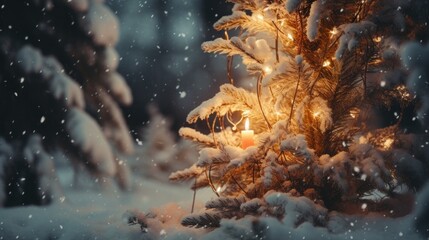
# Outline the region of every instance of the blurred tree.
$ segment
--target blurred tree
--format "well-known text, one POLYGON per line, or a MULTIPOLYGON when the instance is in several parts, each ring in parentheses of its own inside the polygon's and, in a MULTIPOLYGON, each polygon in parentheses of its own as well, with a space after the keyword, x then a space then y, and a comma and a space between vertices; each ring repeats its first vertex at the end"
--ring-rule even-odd
MULTIPOLYGON (((0 137, 5 140, 0 141, 1 148, 10 149, 8 153, 0 152, 1 167, 0 185, 6 186, 13 185, 19 180, 9 174, 14 170, 18 175, 25 171, 31 171, 35 178, 41 179, 44 173, 30 167, 30 163, 19 165, 15 164, 23 159, 29 161, 29 157, 24 154, 12 152, 23 151, 21 147, 7 148, 9 141, 16 145, 30 144, 32 138, 41 139, 41 144, 33 145, 40 149, 34 152, 44 152, 42 145, 48 150, 59 146, 69 155, 73 156, 75 165, 84 165, 89 172, 104 183, 109 182, 111 178, 116 178, 120 186, 125 189, 129 187, 129 178, 126 164, 118 160, 118 155, 122 153, 128 154, 133 152, 133 142, 118 104, 127 105, 132 104, 132 95, 124 79, 116 72, 120 58, 114 47, 118 40, 119 32, 117 19, 101 0, 37 0, 23 1, 8 0, 0 2, 0 113, 0 137), (9 167, 14 164, 14 169, 9 167)), ((0 201, 13 205, 9 198, 20 198, 13 192, 0 201)), ((39 194, 33 194, 34 199, 25 201, 25 203, 41 203, 39 194)), ((21 202, 16 199, 15 204, 21 202)))
POLYGON ((139 130, 150 117, 144 110, 149 102, 156 103, 162 113, 173 119, 172 128, 177 130, 184 123, 187 112, 201 99, 212 90, 207 90, 206 86, 211 85, 215 90, 223 80, 226 66, 223 56, 214 56, 202 54, 200 50, 200 43, 223 34, 213 30, 212 25, 218 17, 227 13, 231 10, 221 1, 207 1, 203 2, 199 0, 179 1, 160 1, 156 0, 138 1, 124 1, 110 0, 106 2, 114 11, 120 19, 121 29, 121 38, 117 46, 118 50, 123 58, 119 67, 118 71, 125 76, 133 92, 134 101, 132 106, 124 108, 129 125, 137 138, 139 134, 139 130))

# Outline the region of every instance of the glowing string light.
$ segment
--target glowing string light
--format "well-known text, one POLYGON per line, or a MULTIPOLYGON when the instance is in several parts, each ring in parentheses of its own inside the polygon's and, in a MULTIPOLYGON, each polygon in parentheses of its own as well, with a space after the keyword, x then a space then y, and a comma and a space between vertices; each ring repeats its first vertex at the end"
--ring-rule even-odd
POLYGON ((338 34, 338 31, 336 27, 334 27, 329 33, 331 34, 330 38, 331 38, 337 34, 338 34))
POLYGON ((264 66, 263 69, 264 73, 267 74, 271 74, 273 70, 270 66, 264 66))
POLYGON ((377 37, 376 37, 372 40, 375 40, 373 41, 377 43, 381 42, 382 38, 379 36, 377 37))
POLYGON ((256 13, 258 14, 255 14, 256 19, 260 21, 263 21, 264 20, 264 16, 262 14, 256 13))
POLYGON ((324 61, 322 66, 325 67, 326 67, 330 66, 331 62, 328 60, 326 60, 324 61))

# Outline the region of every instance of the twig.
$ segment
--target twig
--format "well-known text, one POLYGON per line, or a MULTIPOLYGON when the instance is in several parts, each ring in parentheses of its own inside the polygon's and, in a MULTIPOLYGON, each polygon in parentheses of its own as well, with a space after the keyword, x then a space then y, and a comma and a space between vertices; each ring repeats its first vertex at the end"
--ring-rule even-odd
POLYGON ((237 185, 245 194, 247 197, 248 195, 248 194, 241 186, 238 182, 231 173, 231 177, 233 180, 237 185))
POLYGON ((197 177, 195 177, 194 188, 193 197, 191 209, 191 215, 194 211, 195 202, 196 196, 196 190, 197 192, 196 187, 197 181, 197 177))
POLYGON ((216 197, 220 197, 220 196, 214 186, 211 178, 211 169, 212 165, 209 166, 208 175, 207 173, 207 169, 205 172, 207 178, 209 182, 210 187, 211 187, 213 192, 218 196, 216 197))
POLYGON ((288 129, 291 123, 294 107, 296 100, 297 94, 299 87, 299 86, 301 79, 301 63, 298 68, 298 78, 294 95, 293 99, 289 116, 288 122, 286 128, 288 129))
POLYGON ((304 30, 303 21, 301 13, 301 10, 299 10, 298 13, 300 25, 300 36, 298 52, 297 54, 299 55, 301 54, 304 40, 304 30))
MULTIPOLYGON (((218 145, 216 139, 214 129, 214 125, 213 128, 210 124, 209 119, 210 118, 206 117, 206 122, 209 129, 212 135, 213 141, 215 146, 218 147, 218 145)), ((215 117, 213 124, 213 126, 216 121, 216 119, 215 117)))
POLYGON ((261 101, 260 99, 261 95, 261 91, 263 75, 261 74, 258 79, 257 84, 257 97, 259 106, 262 114, 265 120, 267 125, 270 130, 272 129, 272 125, 269 122, 263 110, 261 101))
POLYGON ((275 46, 276 60, 278 64, 279 62, 279 32, 280 30, 274 21, 272 21, 272 22, 276 29, 276 37, 275 46))
MULTIPOLYGON (((232 75, 232 68, 233 60, 233 56, 229 56, 228 54, 227 59, 227 77, 231 85, 234 85, 234 81, 232 75)), ((224 36, 225 34, 225 39, 228 40, 229 40, 229 36, 227 31, 225 29, 224 36)))

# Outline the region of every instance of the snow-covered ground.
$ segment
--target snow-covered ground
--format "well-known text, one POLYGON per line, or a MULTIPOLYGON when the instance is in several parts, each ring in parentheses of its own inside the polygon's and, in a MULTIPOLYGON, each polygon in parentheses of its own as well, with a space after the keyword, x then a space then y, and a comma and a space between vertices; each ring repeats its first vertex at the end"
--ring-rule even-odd
MULTIPOLYGON (((124 216, 128 210, 135 210, 146 211, 153 207, 160 207, 174 201, 178 213, 188 213, 191 206, 193 192, 188 187, 181 185, 172 185, 149 179, 142 179, 141 184, 136 190, 129 193, 118 191, 96 191, 92 189, 84 188, 64 187, 65 198, 55 204, 47 206, 29 206, 0 209, 0 239, 72 239, 144 239, 146 234, 142 233, 138 225, 129 226, 124 216)), ((67 171, 60 171, 59 175, 63 186, 69 186, 72 180, 72 173, 67 171)), ((202 191, 197 194, 198 201, 203 202, 213 195, 207 191, 202 191)))
MULTIPOLYGON (((64 188, 65 198, 53 205, 40 207, 36 206, 30 206, 0 209, 0 239, 151 239, 155 238, 164 239, 260 239, 252 230, 256 219, 250 216, 240 220, 223 220, 220 228, 210 231, 202 229, 191 229, 180 226, 180 219, 190 211, 193 192, 183 185, 172 185, 149 179, 142 179, 141 184, 136 190, 129 193, 125 193, 118 191, 107 191, 102 192, 87 188, 78 188, 68 187, 64 188), (142 232, 139 225, 128 225, 126 217, 129 210, 147 211, 154 207, 161 222, 154 223, 147 233, 142 232)), ((389 219, 368 216, 364 218, 339 216, 333 229, 337 228, 338 232, 334 234, 328 232, 326 228, 316 228, 308 223, 301 224, 298 228, 293 228, 291 221, 292 217, 287 217, 281 222, 273 218, 259 218, 257 222, 266 227, 263 239, 387 239, 424 239, 415 232, 411 225, 413 218, 412 214, 403 218, 389 219)), ((204 190, 197 193, 197 208, 201 208, 204 202, 215 196, 208 190, 204 190)), ((65 170, 58 172, 63 186, 69 186, 72 180, 72 174, 65 170)))

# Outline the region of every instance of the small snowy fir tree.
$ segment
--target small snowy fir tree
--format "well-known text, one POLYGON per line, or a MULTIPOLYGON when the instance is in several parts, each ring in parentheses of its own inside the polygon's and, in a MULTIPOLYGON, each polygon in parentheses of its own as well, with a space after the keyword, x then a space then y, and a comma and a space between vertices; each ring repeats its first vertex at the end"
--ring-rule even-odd
MULTIPOLYGON (((191 111, 186 119, 189 124, 205 120, 210 131, 209 135, 188 127, 180 129, 180 135, 201 145, 199 158, 190 168, 173 173, 169 179, 177 181, 190 181, 194 189, 209 187, 219 197, 207 203, 205 211, 193 214, 181 220, 183 225, 198 227, 218 227, 222 218, 242 218, 249 215, 274 217, 293 227, 297 227, 305 223, 328 228, 332 233, 338 230, 337 214, 377 214, 388 217, 398 217, 408 214, 413 207, 414 196, 424 185, 428 176, 428 81, 427 48, 419 45, 428 41, 428 1, 402 1, 374 0, 369 1, 295 0, 228 0, 233 4, 232 15, 221 17, 214 25, 214 29, 225 32, 225 36, 202 44, 204 52, 225 54, 227 58, 228 82, 220 87, 220 92, 191 111), (249 91, 235 85, 232 63, 235 56, 239 56, 248 73, 255 77, 255 89, 249 91), (250 130, 240 132, 246 119, 250 122, 250 130)), ((427 205, 422 205, 417 226, 420 232, 427 234, 427 205)), ((264 225, 254 221, 252 225, 255 234, 264 235, 264 225)), ((225 221, 225 230, 240 237, 240 227, 229 227, 225 221)))
MULTIPOLYGON (((101 182, 107 182, 116 178, 121 188, 128 188, 129 180, 127 165, 116 156, 122 153, 132 153, 133 143, 118 104, 129 105, 132 101, 131 92, 123 78, 116 72, 120 58, 114 47, 118 40, 118 20, 101 0, 39 0, 21 1, 9 0, 1 2, 0 24, 0 113, 0 122, 1 148, 7 152, 1 152, 0 183, 3 197, 3 191, 11 193, 0 199, 2 205, 13 202, 10 198, 19 197, 19 191, 9 191, 7 186, 21 184, 19 176, 24 175, 29 171, 42 183, 47 186, 44 174, 47 170, 36 170, 40 164, 47 166, 50 158, 46 157, 43 145, 49 150, 59 146, 72 158, 74 165, 82 165, 101 182), (8 142, 13 142, 18 147, 9 147, 8 142), (29 170, 27 166, 36 166, 29 170), (11 174, 12 170, 18 175, 11 174)), ((45 203, 48 195, 34 194, 36 199, 24 203, 45 203)), ((34 191, 45 191, 43 187, 34 186, 34 191)), ((14 201, 19 204, 26 199, 14 201)))
POLYGON ((195 147, 195 144, 188 140, 184 139, 180 139, 177 142, 177 136, 171 129, 172 120, 167 117, 162 115, 157 107, 152 104, 148 106, 148 110, 150 117, 148 124, 142 131, 142 141, 138 141, 135 152, 135 158, 130 158, 129 163, 130 167, 136 174, 166 182, 170 173, 184 168, 192 164, 194 159, 198 157, 198 152, 195 147))

